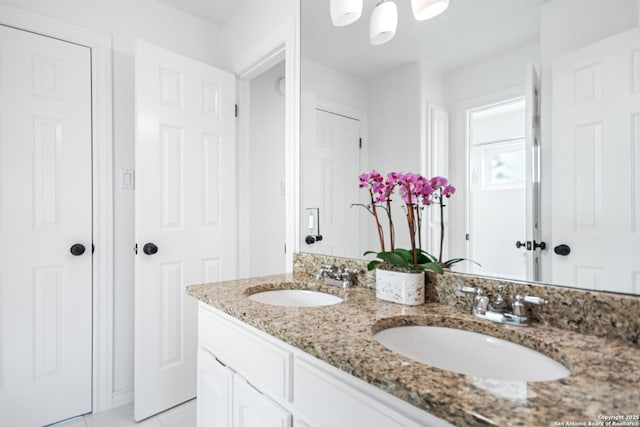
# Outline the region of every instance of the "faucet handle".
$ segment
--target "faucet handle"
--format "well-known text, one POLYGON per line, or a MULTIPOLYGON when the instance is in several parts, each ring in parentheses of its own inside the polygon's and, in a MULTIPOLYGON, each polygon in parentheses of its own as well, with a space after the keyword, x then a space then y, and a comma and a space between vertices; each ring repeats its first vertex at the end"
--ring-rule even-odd
POLYGON ((466 293, 471 294, 476 294, 479 290, 478 288, 467 286, 458 285, 456 288, 457 293, 460 294, 466 293))
POLYGON ((525 296, 521 298, 523 299, 523 301, 530 304, 542 305, 546 305, 549 301, 540 297, 530 296, 525 296))
POLYGON ((316 275, 316 279, 320 279, 324 278, 327 274, 327 273, 331 273, 333 272, 335 267, 330 265, 322 265, 321 264, 320 269, 316 275))
POLYGON ((518 316, 522 318, 527 318, 528 316, 528 309, 524 303, 526 298, 519 294, 517 294, 514 299, 512 306, 512 311, 515 316, 518 316))

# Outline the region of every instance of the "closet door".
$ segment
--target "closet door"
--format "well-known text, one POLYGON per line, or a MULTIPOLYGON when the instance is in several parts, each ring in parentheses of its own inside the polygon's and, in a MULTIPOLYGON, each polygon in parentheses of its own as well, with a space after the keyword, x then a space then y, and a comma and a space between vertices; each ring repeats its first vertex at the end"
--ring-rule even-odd
POLYGON ((137 252, 135 266, 135 306, 134 415, 138 421, 194 398, 196 394, 197 304, 185 291, 187 285, 235 278, 237 274, 237 222, 235 116, 235 77, 227 72, 138 40, 136 55, 136 232, 137 252))
POLYGON ((92 378, 92 163, 90 48, 0 25, 0 424, 14 427, 43 425, 91 412, 92 378))

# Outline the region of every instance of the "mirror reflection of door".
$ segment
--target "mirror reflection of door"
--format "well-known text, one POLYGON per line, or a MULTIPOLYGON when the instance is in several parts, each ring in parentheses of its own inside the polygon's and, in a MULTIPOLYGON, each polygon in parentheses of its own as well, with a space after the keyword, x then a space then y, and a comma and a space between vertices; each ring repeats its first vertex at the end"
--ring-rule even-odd
MULTIPOLYGON (((322 240, 311 243, 305 242, 306 228, 301 231, 302 240, 301 246, 305 252, 329 254, 338 256, 357 258, 361 257, 360 226, 362 213, 360 208, 350 206, 359 202, 361 197, 357 183, 360 172, 360 149, 361 125, 358 119, 320 108, 309 109, 303 115, 307 132, 304 137, 308 139, 301 149, 301 167, 305 178, 301 183, 301 207, 306 208, 319 208, 319 230, 322 240)), ((303 103, 309 107, 315 102, 303 103)), ((303 227, 308 223, 301 221, 303 227)))
POLYGON ((546 280, 582 288, 640 294, 640 134, 640 55, 638 29, 630 29, 555 58, 553 65, 553 139, 552 174, 556 183, 552 189, 551 201, 553 209, 552 246, 545 266, 546 280), (561 244, 570 249, 569 253, 560 251, 561 244))
POLYGON ((478 262, 481 266, 471 264, 472 272, 488 275, 496 275, 513 279, 527 279, 526 247, 516 248, 515 241, 526 242, 526 188, 525 99, 523 97, 485 106, 468 111, 468 141, 470 165, 469 226, 469 257, 478 262))

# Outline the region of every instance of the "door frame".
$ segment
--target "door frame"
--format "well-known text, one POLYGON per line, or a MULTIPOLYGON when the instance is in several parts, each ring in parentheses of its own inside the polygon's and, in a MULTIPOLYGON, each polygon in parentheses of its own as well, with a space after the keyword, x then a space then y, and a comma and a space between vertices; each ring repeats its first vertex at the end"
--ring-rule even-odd
POLYGON ((265 37, 245 53, 233 67, 238 80, 238 99, 239 111, 237 124, 238 128, 238 243, 238 273, 241 278, 248 274, 249 262, 243 262, 249 258, 248 213, 248 206, 250 206, 248 187, 249 170, 247 161, 250 139, 250 81, 279 62, 285 60, 285 243, 286 247, 284 272, 293 272, 293 252, 298 250, 299 174, 299 158, 300 144, 299 140, 300 104, 300 73, 299 18, 295 14, 284 24, 265 37))
POLYGON ((92 412, 98 412, 113 408, 113 355, 113 260, 113 150, 112 127, 112 45, 110 36, 72 24, 54 19, 15 7, 0 4, 0 24, 88 47, 91 51, 92 138, 92 231, 95 248, 92 258, 92 309, 93 315, 92 324, 92 412))

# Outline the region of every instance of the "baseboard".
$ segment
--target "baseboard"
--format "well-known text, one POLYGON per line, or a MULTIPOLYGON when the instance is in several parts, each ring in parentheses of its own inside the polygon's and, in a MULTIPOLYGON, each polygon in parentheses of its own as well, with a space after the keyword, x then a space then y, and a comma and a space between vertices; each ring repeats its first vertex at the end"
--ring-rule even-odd
POLYGON ((133 387, 113 392, 112 397, 112 408, 115 408, 129 404, 133 402, 133 387))

